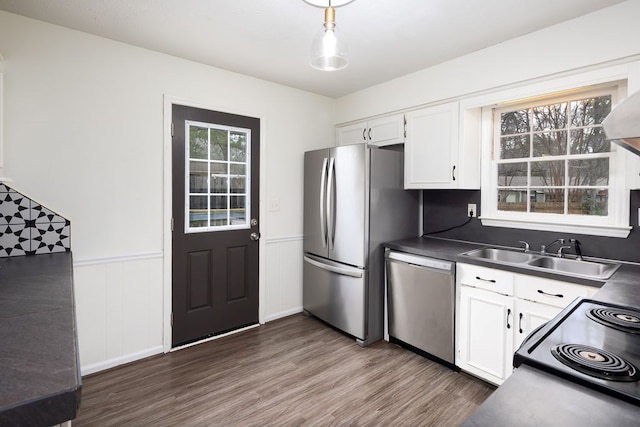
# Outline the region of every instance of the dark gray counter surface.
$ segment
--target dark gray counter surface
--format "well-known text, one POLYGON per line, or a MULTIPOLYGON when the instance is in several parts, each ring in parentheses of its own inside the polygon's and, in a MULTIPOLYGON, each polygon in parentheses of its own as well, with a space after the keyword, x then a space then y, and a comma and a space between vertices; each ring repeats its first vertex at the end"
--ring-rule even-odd
POLYGON ((78 360, 76 327, 74 309, 71 252, 30 256, 0 258, 0 425, 20 426, 24 425, 47 426, 61 423, 75 418, 80 401, 81 379, 78 360))
MULTIPOLYGON (((620 400, 524 365, 521 365, 472 415, 465 423, 466 427, 492 426, 496 427, 517 426, 636 426, 640 425, 640 407, 620 400)), ((515 272, 588 285, 600 288, 592 299, 600 301, 634 307, 640 309, 640 265, 632 264, 623 264, 613 276, 605 282, 590 281, 520 269, 513 267, 493 264, 461 256, 460 253, 490 245, 455 241, 429 237, 418 238, 391 242, 384 244, 388 248, 418 255, 503 269, 515 272)))

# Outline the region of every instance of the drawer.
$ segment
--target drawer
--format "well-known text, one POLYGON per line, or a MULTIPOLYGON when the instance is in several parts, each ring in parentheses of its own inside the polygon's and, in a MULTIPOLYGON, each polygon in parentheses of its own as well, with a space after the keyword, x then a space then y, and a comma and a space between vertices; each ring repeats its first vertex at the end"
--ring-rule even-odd
POLYGON ((456 272, 460 284, 488 290, 500 293, 506 295, 513 295, 513 273, 479 266, 458 263, 456 272))
POLYGON ((579 297, 588 297, 590 287, 586 286, 569 283, 525 275, 515 274, 514 280, 515 290, 515 296, 519 298, 542 303, 558 307, 564 308, 575 299, 579 297))

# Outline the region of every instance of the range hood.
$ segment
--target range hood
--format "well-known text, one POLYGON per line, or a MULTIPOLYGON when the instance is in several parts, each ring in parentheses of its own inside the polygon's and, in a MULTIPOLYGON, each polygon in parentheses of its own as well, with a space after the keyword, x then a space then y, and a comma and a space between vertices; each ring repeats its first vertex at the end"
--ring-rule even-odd
POLYGON ((638 91, 625 99, 615 107, 602 123, 603 128, 608 139, 619 145, 640 156, 640 91, 638 91))

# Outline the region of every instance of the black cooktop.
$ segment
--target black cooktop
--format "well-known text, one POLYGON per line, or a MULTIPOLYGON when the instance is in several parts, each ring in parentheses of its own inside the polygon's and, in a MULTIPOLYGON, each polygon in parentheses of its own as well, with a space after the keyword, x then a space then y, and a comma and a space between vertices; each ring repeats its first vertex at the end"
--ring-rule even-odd
POLYGON ((562 311, 557 317, 529 336, 514 355, 514 366, 519 366, 523 363, 562 377, 583 385, 640 405, 640 311, 627 307, 579 298, 562 311))

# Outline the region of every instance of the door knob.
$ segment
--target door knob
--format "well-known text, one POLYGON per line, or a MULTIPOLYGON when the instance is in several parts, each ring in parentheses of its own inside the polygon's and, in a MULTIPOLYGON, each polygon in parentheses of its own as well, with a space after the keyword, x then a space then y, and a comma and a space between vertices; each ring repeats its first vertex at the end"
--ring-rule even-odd
POLYGON ((256 232, 252 232, 250 235, 250 239, 254 241, 258 241, 260 238, 260 233, 256 232))

